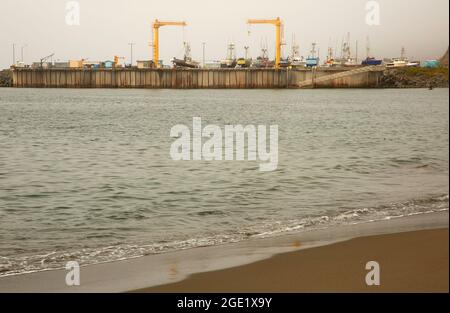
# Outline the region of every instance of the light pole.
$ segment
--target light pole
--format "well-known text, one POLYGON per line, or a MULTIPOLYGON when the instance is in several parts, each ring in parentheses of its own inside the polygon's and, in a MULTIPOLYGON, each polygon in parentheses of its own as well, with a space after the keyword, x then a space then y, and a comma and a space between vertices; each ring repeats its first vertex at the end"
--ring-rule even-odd
POLYGON ((202 45, 203 49, 203 53, 202 62, 203 64, 202 66, 204 69, 205 65, 205 56, 206 42, 203 42, 202 45))
POLYGON ((28 47, 27 46, 26 44, 22 46, 21 47, 21 62, 24 63, 24 48, 28 47))
POLYGON ((131 68, 133 65, 133 46, 136 44, 134 43, 129 43, 131 51, 131 68))
POLYGON ((17 65, 16 64, 15 48, 15 44, 13 42, 13 66, 17 65))

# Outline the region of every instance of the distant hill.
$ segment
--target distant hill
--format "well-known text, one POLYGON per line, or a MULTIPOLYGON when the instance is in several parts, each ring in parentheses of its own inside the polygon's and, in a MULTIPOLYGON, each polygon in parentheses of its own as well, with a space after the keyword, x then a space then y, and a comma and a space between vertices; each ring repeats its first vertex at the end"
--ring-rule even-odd
POLYGON ((441 65, 445 67, 448 67, 449 63, 449 51, 447 48, 447 52, 444 55, 440 60, 441 65))

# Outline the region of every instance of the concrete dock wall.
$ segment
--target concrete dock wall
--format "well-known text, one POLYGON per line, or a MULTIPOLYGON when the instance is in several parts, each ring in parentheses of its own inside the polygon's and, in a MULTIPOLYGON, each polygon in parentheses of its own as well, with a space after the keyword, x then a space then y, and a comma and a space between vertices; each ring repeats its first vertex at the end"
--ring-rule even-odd
MULTIPOLYGON (((265 89, 296 88, 298 83, 305 80, 341 72, 346 69, 322 69, 314 71, 307 69, 172 69, 14 69, 13 74, 13 86, 20 88, 120 88, 195 89, 200 88, 209 89, 265 89)), ((382 71, 363 73, 313 85, 317 88, 364 88, 377 87, 382 71)))

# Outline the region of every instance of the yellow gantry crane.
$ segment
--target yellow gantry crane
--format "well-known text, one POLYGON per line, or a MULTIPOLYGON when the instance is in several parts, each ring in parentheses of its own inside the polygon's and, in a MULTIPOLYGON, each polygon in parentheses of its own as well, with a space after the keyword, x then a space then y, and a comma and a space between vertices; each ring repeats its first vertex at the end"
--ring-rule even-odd
POLYGON ((276 28, 276 53, 275 64, 275 68, 280 68, 281 58, 282 36, 282 31, 283 23, 279 17, 277 17, 279 18, 266 20, 267 19, 249 19, 247 23, 250 24, 271 24, 275 26, 276 28))
POLYGON ((159 28, 165 26, 187 26, 187 23, 183 21, 183 22, 164 21, 160 21, 156 19, 153 24, 153 60, 155 67, 159 68, 159 28))

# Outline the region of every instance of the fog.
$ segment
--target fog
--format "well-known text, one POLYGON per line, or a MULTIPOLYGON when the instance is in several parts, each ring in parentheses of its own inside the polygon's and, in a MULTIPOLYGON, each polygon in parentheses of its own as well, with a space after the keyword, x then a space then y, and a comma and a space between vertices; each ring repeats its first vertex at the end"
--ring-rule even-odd
POLYGON ((206 60, 219 60, 226 57, 227 44, 232 41, 236 44, 238 58, 244 55, 244 46, 249 46, 251 57, 260 55, 261 45, 267 43, 270 55, 274 55, 275 28, 270 25, 254 25, 250 27, 246 24, 247 18, 282 18, 285 25, 285 39, 284 56, 290 53, 292 39, 294 34, 302 55, 307 56, 312 42, 316 42, 324 59, 328 46, 339 49, 343 39, 350 31, 353 53, 358 40, 358 55, 360 59, 366 56, 366 37, 370 38, 371 54, 379 58, 400 56, 401 46, 405 47, 407 56, 413 60, 435 59, 441 57, 448 47, 449 27, 449 0, 380 0, 380 24, 371 26, 366 23, 366 0, 303 0, 299 1, 285 0, 229 0, 225 1, 209 0, 167 0, 163 1, 147 0, 80 0, 80 26, 71 26, 66 23, 66 0, 1 0, 0 5, 0 68, 9 67, 13 61, 13 44, 16 44, 16 59, 20 61, 22 50, 26 64, 55 52, 54 60, 82 59, 99 60, 110 60, 116 55, 130 59, 130 43, 134 43, 134 60, 152 60, 152 49, 150 45, 152 40, 151 23, 154 19, 187 21, 188 27, 165 27, 160 29, 160 56, 167 65, 171 58, 183 56, 183 41, 191 42, 193 58, 201 60, 202 56, 202 42, 206 44, 206 60))

